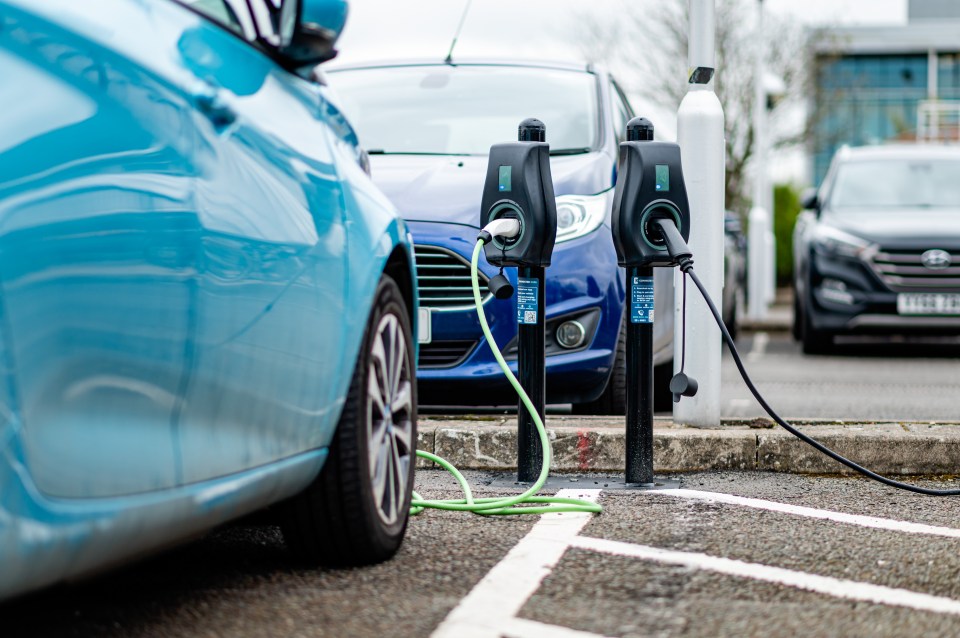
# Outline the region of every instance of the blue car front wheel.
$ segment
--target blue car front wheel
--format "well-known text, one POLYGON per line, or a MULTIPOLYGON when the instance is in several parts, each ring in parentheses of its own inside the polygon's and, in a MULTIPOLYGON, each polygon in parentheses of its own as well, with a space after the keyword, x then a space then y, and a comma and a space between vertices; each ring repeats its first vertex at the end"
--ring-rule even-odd
POLYGON ((296 555, 310 563, 331 566, 356 566, 380 562, 393 556, 399 548, 407 527, 414 476, 416 437, 416 389, 410 319, 401 291, 393 279, 385 275, 379 285, 351 382, 349 393, 327 459, 319 476, 305 491, 287 503, 281 525, 285 539, 296 555))

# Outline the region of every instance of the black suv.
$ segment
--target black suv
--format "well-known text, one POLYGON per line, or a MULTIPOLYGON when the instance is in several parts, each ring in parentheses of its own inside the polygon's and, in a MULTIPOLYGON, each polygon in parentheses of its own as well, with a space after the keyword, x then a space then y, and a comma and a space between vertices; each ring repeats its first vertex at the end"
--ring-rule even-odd
POLYGON ((830 347, 834 335, 862 333, 919 333, 960 334, 960 148, 934 145, 893 145, 839 149, 819 192, 810 192, 802 203, 807 210, 799 217, 794 233, 795 279, 794 336, 802 342, 804 353, 822 353, 830 347))

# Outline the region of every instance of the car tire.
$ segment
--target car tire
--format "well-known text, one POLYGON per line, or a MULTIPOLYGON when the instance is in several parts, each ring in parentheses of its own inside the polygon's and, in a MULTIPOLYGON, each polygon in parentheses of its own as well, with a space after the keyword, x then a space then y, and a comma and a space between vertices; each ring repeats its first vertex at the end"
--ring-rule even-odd
MULTIPOLYGON (((572 404, 572 413, 578 415, 625 415, 626 411, 627 378, 626 367, 626 328, 622 324, 618 336, 616 353, 612 370, 606 387, 600 397, 593 401, 572 404)), ((654 411, 667 411, 672 409, 672 394, 669 389, 673 367, 671 361, 654 368, 654 411)))
POLYGON ((802 321, 803 321, 798 291, 798 286, 794 283, 793 315, 793 320, 791 328, 794 341, 802 341, 802 321))
POLYGON ((670 382, 673 376, 673 361, 669 361, 654 368, 654 410, 658 412, 672 411, 673 407, 673 395, 669 387, 670 382))
POLYGON ((626 332, 625 327, 622 323, 618 335, 613 366, 606 386, 602 394, 596 400, 580 403, 574 403, 571 408, 574 415, 624 415, 626 403, 626 332))
POLYGON ((811 319, 808 311, 804 308, 801 312, 802 323, 801 340, 803 353, 813 355, 828 353, 832 345, 832 334, 826 331, 820 330, 813 328, 811 319))
POLYGON ((416 392, 410 319, 400 289, 391 277, 384 275, 379 284, 351 381, 347 398, 323 468, 312 484, 284 505, 280 526, 288 546, 296 557, 309 564, 341 567, 373 564, 390 558, 398 551, 406 531, 414 478, 416 435, 416 392))

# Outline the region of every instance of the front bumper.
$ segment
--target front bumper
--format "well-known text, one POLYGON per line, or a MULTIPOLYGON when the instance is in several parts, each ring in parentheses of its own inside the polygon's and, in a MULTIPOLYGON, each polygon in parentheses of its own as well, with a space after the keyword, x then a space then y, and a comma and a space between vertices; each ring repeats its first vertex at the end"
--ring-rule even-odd
MULTIPOLYGON (((625 296, 623 271, 617 265, 609 227, 602 226, 598 230, 584 237, 557 245, 547 272, 545 317, 548 323, 558 317, 575 317, 600 312, 596 326, 581 348, 563 353, 555 343, 547 345, 547 403, 576 403, 594 400, 603 392, 612 369, 625 296)), ((426 405, 505 405, 517 403, 516 395, 501 372, 483 336, 474 306, 466 305, 458 309, 440 309, 432 311, 432 341, 425 351, 453 342, 474 344, 466 356, 454 365, 443 367, 422 366, 417 370, 419 401, 426 405)), ((417 246, 438 246, 454 252, 469 261, 479 229, 457 224, 409 222, 417 246)), ((516 296, 507 300, 490 299, 483 306, 495 341, 504 352, 516 336, 516 296)), ((481 258, 479 268, 489 278, 499 271, 481 258)), ((517 269, 508 267, 503 273, 516 285, 517 269)), ((517 368, 515 360, 509 363, 515 372, 517 368)))
MULTIPOLYGON (((960 334, 960 316, 944 315, 902 315, 898 313, 897 302, 899 292, 889 289, 868 263, 858 258, 831 256, 811 251, 807 288, 808 309, 812 328, 834 334, 924 334, 933 335, 960 334)), ((935 290, 934 292, 960 293, 958 290, 935 290)), ((909 292, 926 292, 924 289, 909 292)))

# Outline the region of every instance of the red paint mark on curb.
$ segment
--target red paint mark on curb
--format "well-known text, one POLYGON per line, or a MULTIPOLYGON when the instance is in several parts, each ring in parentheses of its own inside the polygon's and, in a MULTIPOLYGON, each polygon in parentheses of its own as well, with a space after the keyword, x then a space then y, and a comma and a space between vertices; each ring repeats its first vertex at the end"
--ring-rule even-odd
POLYGON ((590 468, 592 453, 588 432, 582 430, 577 432, 578 441, 577 439, 578 464, 579 469, 583 471, 589 470, 590 468))

